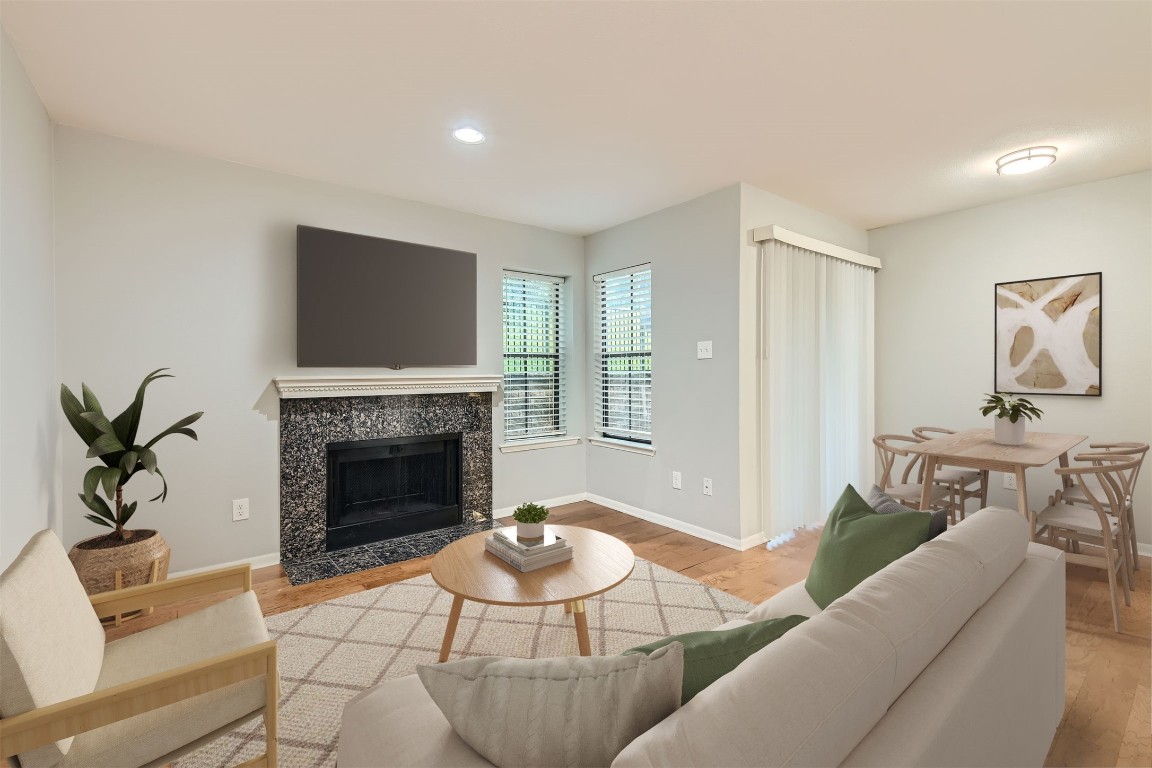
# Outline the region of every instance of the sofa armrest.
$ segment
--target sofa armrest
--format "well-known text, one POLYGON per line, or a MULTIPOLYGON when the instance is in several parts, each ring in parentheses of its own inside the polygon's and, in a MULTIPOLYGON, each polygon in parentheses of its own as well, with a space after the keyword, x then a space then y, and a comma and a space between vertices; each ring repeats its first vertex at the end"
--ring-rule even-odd
POLYGON ((88 731, 252 678, 266 676, 266 706, 275 706, 278 686, 276 641, 270 640, 242 650, 224 654, 117 686, 36 709, 8 718, 0 719, 0 759, 27 752, 40 746, 88 731))
POLYGON ((98 617, 104 618, 228 590, 250 591, 252 587, 251 567, 248 563, 226 568, 98 594, 89 596, 98 617))

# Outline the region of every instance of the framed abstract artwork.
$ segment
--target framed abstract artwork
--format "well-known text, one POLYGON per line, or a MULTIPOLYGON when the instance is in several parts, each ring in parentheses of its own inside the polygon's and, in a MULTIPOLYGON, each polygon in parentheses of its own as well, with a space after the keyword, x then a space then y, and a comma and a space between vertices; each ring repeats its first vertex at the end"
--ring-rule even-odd
POLYGON ((1074 275, 1000 283, 995 285, 995 350, 994 373, 995 391, 1002 393, 1101 396, 1102 274, 1096 272, 1074 275))

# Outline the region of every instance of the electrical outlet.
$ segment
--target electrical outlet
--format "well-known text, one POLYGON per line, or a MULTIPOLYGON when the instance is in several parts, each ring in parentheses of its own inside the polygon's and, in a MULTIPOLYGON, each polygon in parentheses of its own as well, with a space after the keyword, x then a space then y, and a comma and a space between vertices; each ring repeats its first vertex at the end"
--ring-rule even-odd
POLYGON ((1003 488, 1011 490, 1017 490, 1018 487, 1016 475, 1013 473, 1003 473, 1003 488))
POLYGON ((712 340, 706 341, 698 341, 697 346, 697 359, 710 359, 713 357, 712 344, 712 340))
POLYGON ((678 490, 682 489, 682 474, 678 471, 672 471, 672 487, 678 490))
POLYGON ((707 496, 713 496, 713 486, 711 478, 703 478, 703 494, 707 496))
POLYGON ((248 498, 236 499, 232 501, 232 517, 233 521, 241 521, 248 520, 250 511, 249 502, 248 498))

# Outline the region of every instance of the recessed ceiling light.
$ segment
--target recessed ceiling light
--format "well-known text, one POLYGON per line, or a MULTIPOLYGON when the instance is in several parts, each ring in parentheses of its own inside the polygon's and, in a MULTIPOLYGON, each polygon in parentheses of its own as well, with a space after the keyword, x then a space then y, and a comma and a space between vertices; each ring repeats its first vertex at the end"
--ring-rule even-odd
POLYGON ((1015 175, 1029 173, 1045 168, 1055 162, 1057 149, 1053 146, 1039 146, 1016 151, 1001 157, 996 161, 997 173, 1001 175, 1015 175))
POLYGON ((462 143, 469 144, 479 144, 484 142, 486 138, 482 132, 471 126, 466 126, 455 129, 452 133, 453 138, 462 143))

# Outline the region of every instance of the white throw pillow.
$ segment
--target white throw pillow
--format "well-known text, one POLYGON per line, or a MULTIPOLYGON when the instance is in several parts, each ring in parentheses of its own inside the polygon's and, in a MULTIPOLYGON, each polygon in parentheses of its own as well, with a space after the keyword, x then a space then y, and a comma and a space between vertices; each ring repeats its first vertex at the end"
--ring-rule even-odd
POLYGON ((679 708, 683 675, 683 645, 672 643, 649 655, 531 659, 484 657, 417 668, 417 672, 426 689, 459 736, 480 754, 500 768, 531 766, 608 766, 624 747, 679 708))

